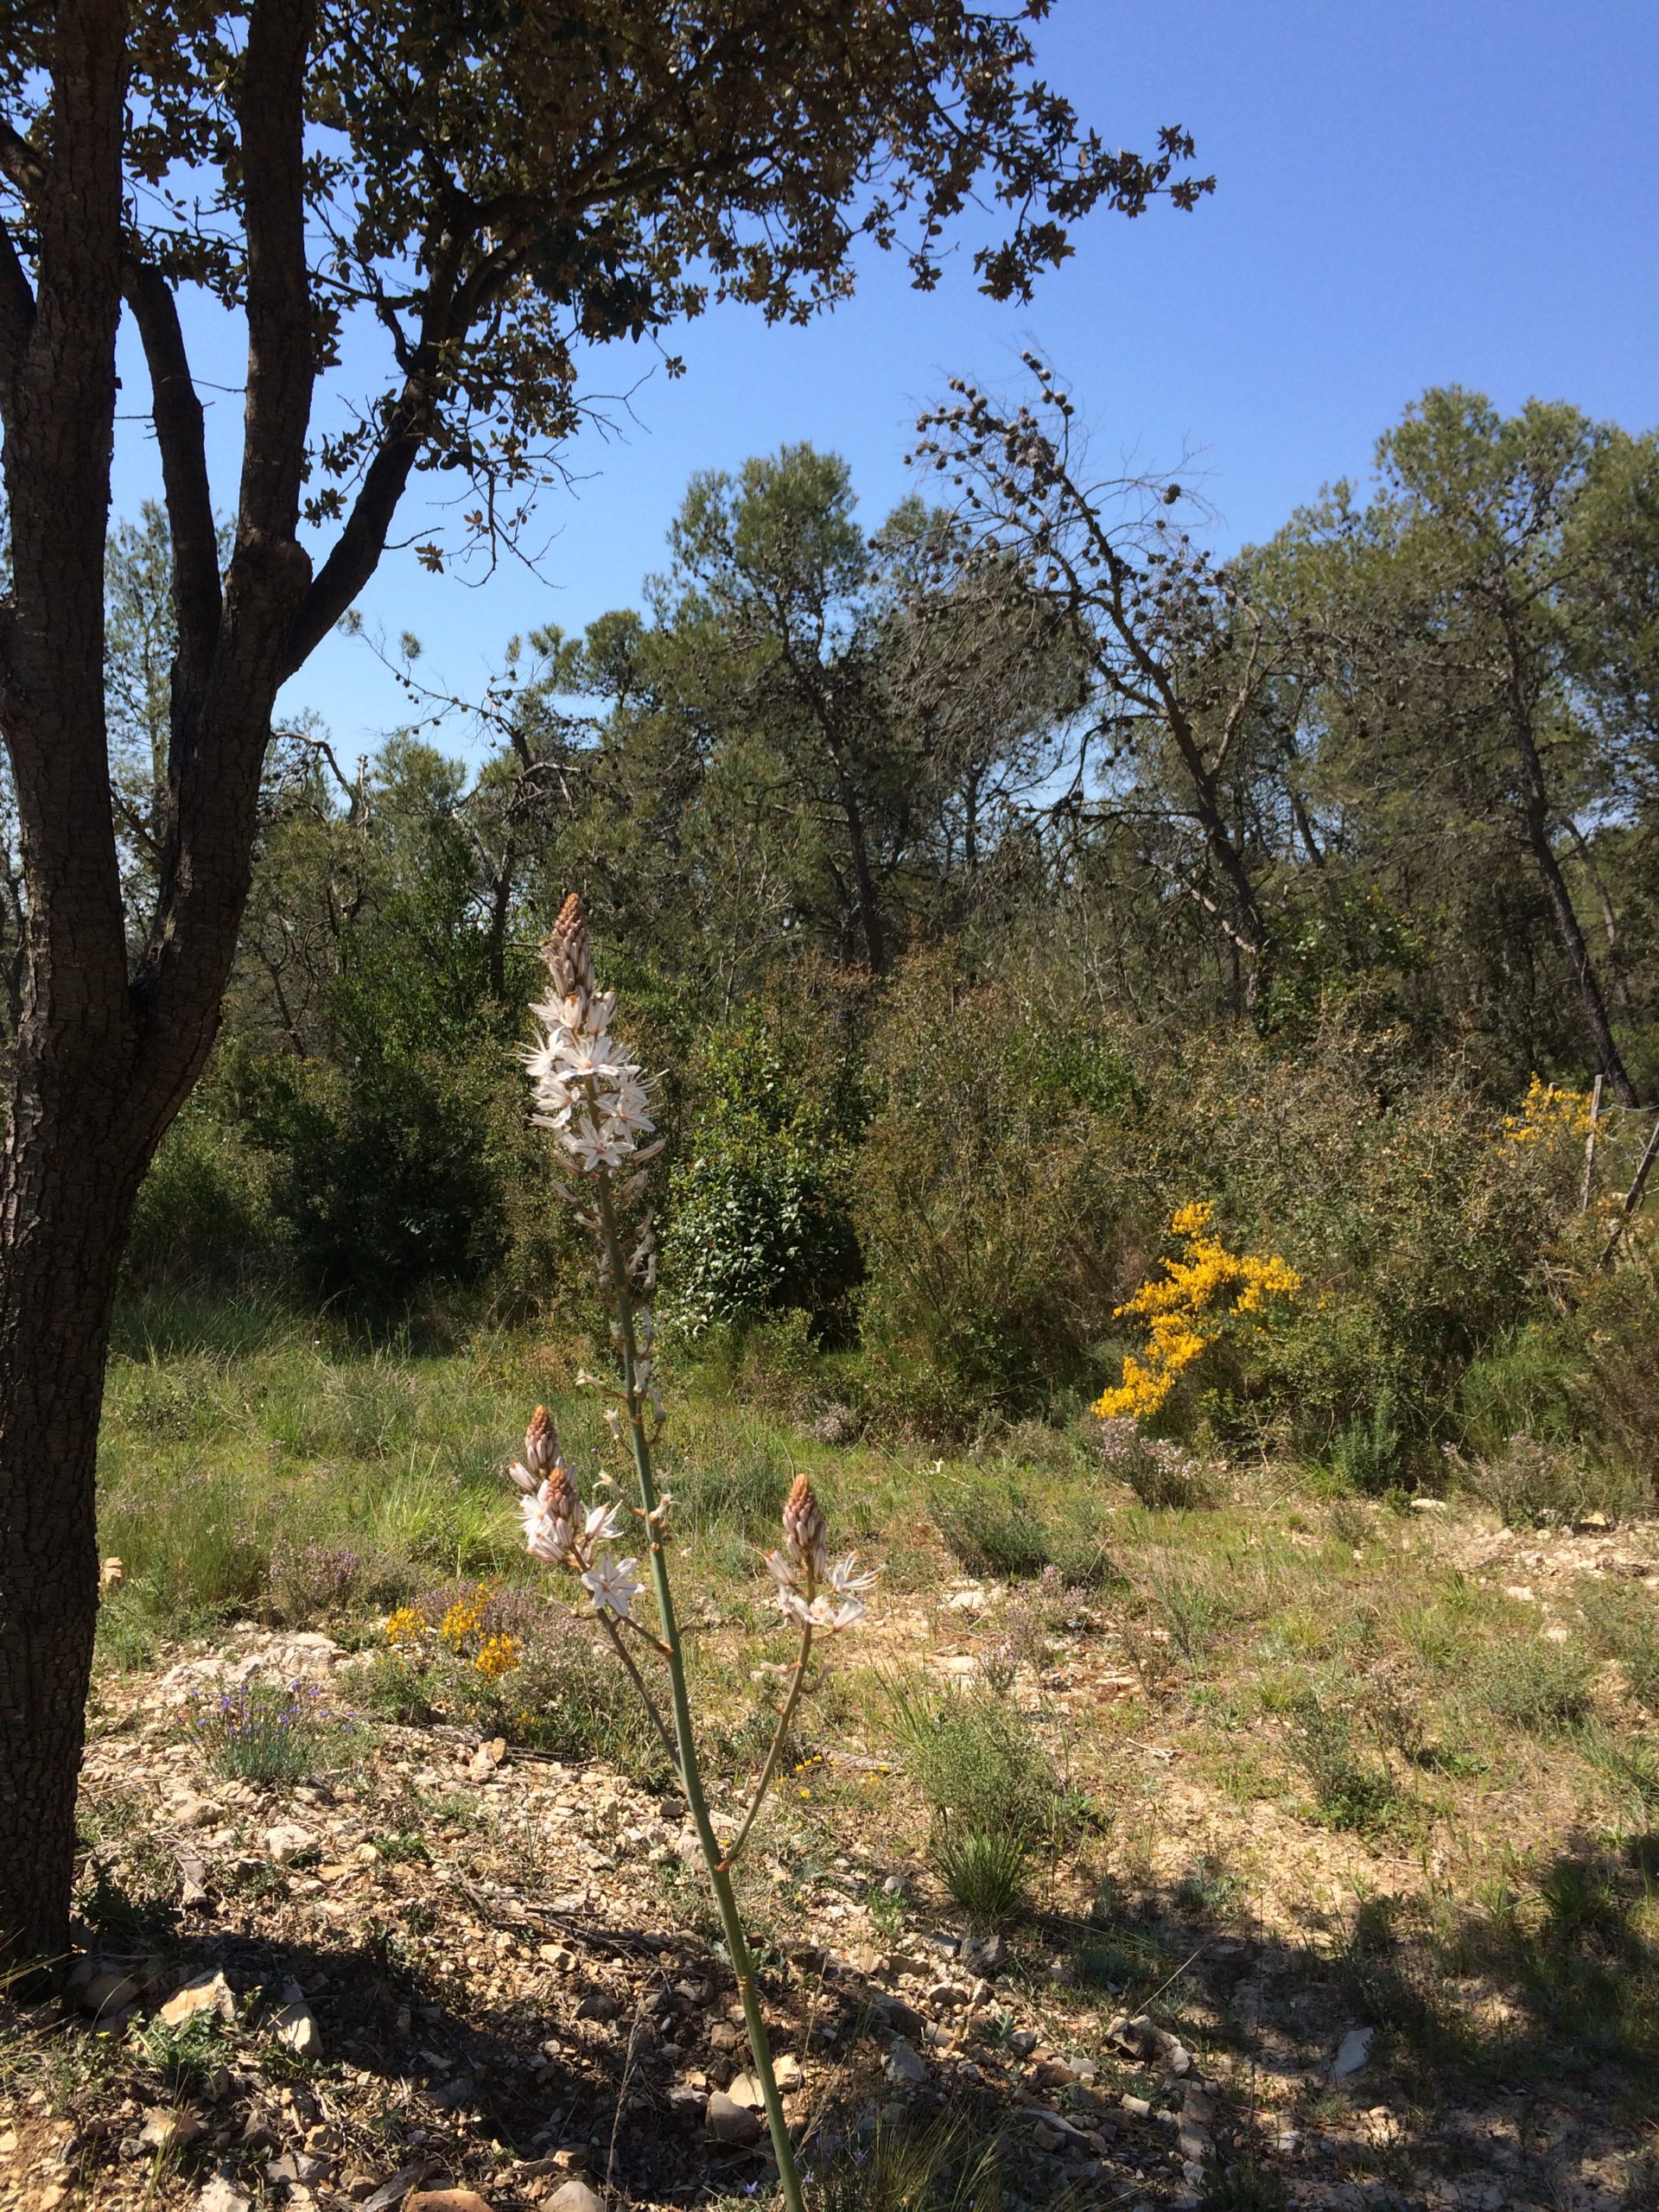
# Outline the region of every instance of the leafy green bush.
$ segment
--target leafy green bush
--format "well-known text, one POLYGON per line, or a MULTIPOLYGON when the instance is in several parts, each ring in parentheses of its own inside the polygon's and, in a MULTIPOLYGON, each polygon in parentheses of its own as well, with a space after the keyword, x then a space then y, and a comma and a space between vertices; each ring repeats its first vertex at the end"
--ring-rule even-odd
POLYGON ((141 1188, 124 1259, 124 1284, 130 1294, 190 1286, 227 1291, 256 1284, 267 1291, 289 1287, 294 1270, 293 1236, 276 1202, 273 1163, 218 1106, 210 1089, 191 1099, 166 1135, 141 1188))
POLYGON ((861 1150, 855 1211, 869 1277, 860 1306, 875 1392, 899 1410, 941 1429, 971 1427, 982 1408, 1038 1407, 1090 1370, 1089 1348, 1110 1318, 1111 1247, 1122 1184, 1096 1139, 1102 1116, 1133 1095, 1134 1076, 1116 1039, 1077 1012, 1055 1018, 1009 983, 966 988, 944 959, 913 960, 887 997, 872 1050, 880 1103, 861 1150))
POLYGON ((1389 1418, 1391 1404, 1386 1395, 1373 1409, 1369 1420, 1354 1421, 1340 1432, 1331 1447, 1330 1471, 1345 1488, 1372 1497, 1381 1496, 1397 1485, 1402 1469, 1403 1439, 1389 1418))
POLYGON ((823 1068, 810 1049, 792 1049, 787 1030, 762 1009, 705 1043, 692 1079, 697 1100, 683 1158, 671 1173, 664 1263, 666 1317, 693 1339, 712 1329, 740 1327, 770 1313, 792 1308, 810 1313, 817 1329, 831 1336, 847 1332, 849 1296, 862 1268, 849 1205, 854 1157, 852 1145, 862 1105, 844 1058, 823 1068))
POLYGON ((1576 1726, 1588 1716, 1595 1669, 1592 1660, 1582 1650, 1541 1638, 1500 1641, 1484 1654, 1475 1672, 1475 1693, 1486 1709, 1499 1720, 1535 1733, 1548 1734, 1576 1726))
POLYGON ((1382 1831, 1396 1818, 1401 1808, 1399 1788, 1382 1760, 1364 1751, 1356 1744, 1350 1718, 1326 1699, 1309 1691, 1291 1707, 1293 1727, 1289 1741, 1292 1753, 1313 1788, 1319 1816, 1332 1827, 1371 1834, 1382 1831))
POLYGON ((340 1300, 370 1313, 397 1309, 429 1282, 474 1283, 503 1259, 508 1242, 500 1164, 490 1141, 503 1108, 494 1070, 414 1054, 398 1059, 365 1058, 348 1066, 287 1058, 261 1064, 252 1128, 271 1156, 274 1206, 288 1225, 307 1287, 320 1300, 340 1300))

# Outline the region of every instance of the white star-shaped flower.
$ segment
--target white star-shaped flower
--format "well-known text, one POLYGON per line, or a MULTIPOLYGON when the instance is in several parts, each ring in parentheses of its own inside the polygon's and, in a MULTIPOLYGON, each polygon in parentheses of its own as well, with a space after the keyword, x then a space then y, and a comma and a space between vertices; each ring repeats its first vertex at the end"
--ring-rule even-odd
POLYGON ((639 1562, 632 1557, 616 1559, 607 1554, 580 1578, 592 1598, 595 1610, 610 1611, 620 1618, 628 1618, 632 1603, 642 1586, 635 1570, 639 1562))

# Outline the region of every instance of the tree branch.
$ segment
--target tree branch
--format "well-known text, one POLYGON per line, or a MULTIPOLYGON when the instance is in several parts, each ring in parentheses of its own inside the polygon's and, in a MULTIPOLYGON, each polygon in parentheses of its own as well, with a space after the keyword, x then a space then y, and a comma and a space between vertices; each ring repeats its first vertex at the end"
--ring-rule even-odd
POLYGON ((174 723, 168 766, 171 816, 150 938, 133 991, 143 1014, 135 1089, 164 1124, 194 1081, 217 1028, 225 971, 249 889, 260 772, 270 735, 270 702, 281 679, 281 648, 311 571, 296 532, 315 368, 304 226, 303 79, 313 18, 310 0, 253 0, 237 107, 245 188, 248 365, 244 450, 235 540, 210 664, 198 709, 174 723))
POLYGON ((352 605, 373 573, 383 553, 392 521, 431 424, 432 405, 412 378, 395 406, 388 429, 370 464, 340 534, 304 593, 283 645, 283 674, 284 679, 299 669, 352 605))
POLYGON ((34 326, 35 308, 35 296, 5 219, 0 216, 0 426, 10 422, 12 413, 12 388, 24 356, 34 326))
POLYGON ((193 382, 173 292, 159 271, 130 255, 123 263, 123 291, 138 327, 151 382, 153 416, 162 461, 173 559, 173 592, 179 645, 174 685, 174 725, 199 709, 219 627, 221 603, 217 541, 205 446, 203 410, 193 382))
POLYGON ((302 559, 295 537, 315 372, 305 220, 302 87, 313 14, 309 0, 256 0, 249 21, 245 78, 238 106, 245 183, 249 353, 245 442, 238 519, 238 559, 244 540, 281 543, 302 559))

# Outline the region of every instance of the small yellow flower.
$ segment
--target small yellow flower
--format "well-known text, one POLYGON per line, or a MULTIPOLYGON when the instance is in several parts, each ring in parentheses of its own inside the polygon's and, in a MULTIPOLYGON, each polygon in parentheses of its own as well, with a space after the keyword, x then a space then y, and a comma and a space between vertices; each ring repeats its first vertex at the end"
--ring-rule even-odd
POLYGON ((485 1641, 474 1662, 476 1672, 493 1682, 517 1669, 520 1663, 521 1646, 518 1639, 505 1634, 496 1634, 485 1641))
POLYGON ((1519 1114, 1505 1116, 1502 1133, 1508 1141, 1516 1145, 1553 1150, 1561 1143, 1573 1144, 1588 1135, 1592 1124, 1592 1093, 1545 1084, 1535 1071, 1519 1114))
POLYGON ((488 1586, 480 1583, 474 1592, 453 1602, 439 1624, 438 1635, 452 1651, 459 1653, 469 1637, 479 1633, 482 1625, 482 1605, 489 1594, 488 1586))
POLYGON ((420 1613, 412 1607, 402 1606, 394 1611, 385 1622, 385 1633, 387 1643, 396 1651, 423 1643, 427 1634, 427 1624, 420 1613))

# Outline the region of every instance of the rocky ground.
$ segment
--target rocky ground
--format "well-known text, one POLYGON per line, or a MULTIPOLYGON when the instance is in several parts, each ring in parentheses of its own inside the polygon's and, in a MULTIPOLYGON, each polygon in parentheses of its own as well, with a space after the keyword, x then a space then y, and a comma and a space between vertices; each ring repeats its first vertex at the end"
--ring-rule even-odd
MULTIPOLYGON (((0 2207, 362 2212, 582 2212, 764 2199, 769 2167, 733 1983, 715 1941, 683 1806, 599 1765, 568 1766, 461 1733, 358 1719, 333 1780, 272 1789, 213 1773, 186 1724, 193 1695, 249 1677, 314 1682, 329 1710, 352 1712, 351 1656, 327 1637, 243 1626, 223 1644, 103 1685, 86 1765, 82 1951, 60 1998, 0 2008, 0 2207)), ((1063 1879, 1009 1935, 976 1941, 928 1872, 914 1824, 880 1809, 847 1819, 823 1852, 765 1850, 749 1872, 781 2079, 809 2165, 947 2103, 1007 2145, 1007 2196, 1027 2206, 1433 2208, 1435 2212, 1599 2212, 1656 2202, 1642 2106, 1622 2081, 1440 2080, 1370 2024, 1344 1916, 1367 1885, 1421 1886, 1433 1869, 1315 1830, 1271 1802, 1240 1806, 1205 1783, 1171 1732, 1117 1745, 1144 1817, 1146 1891, 1104 1957, 1083 1958, 1079 1902, 1063 1879), (1173 1878, 1231 1827, 1261 1876, 1223 1911, 1173 1878)), ((1464 1538, 1470 1573, 1503 1578, 1517 1608, 1538 1606, 1569 1572, 1652 1573, 1591 1532, 1576 1539, 1464 1538)), ((996 1590, 962 1580, 888 1612, 884 1631, 944 1674, 972 1672, 996 1612, 996 1590)), ((1047 1649, 1020 1694, 1052 1710, 1095 1714, 1134 1694, 1140 1679, 1107 1638, 1080 1634, 1047 1649)), ((850 1788, 868 1757, 830 1751, 850 1788)))

